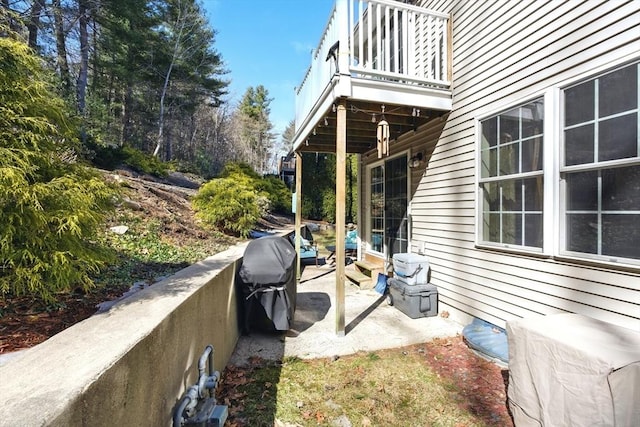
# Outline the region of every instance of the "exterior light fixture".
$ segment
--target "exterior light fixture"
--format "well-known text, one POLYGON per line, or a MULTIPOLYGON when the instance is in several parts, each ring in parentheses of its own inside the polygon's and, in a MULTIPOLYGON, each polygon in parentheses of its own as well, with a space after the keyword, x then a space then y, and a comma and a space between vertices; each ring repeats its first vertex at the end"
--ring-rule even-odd
POLYGON ((328 126, 328 121, 326 117, 324 119, 324 125, 327 126, 328 126))
POLYGON ((419 166, 422 162, 423 158, 423 152, 419 152, 410 158, 408 164, 409 168, 415 168, 419 166))

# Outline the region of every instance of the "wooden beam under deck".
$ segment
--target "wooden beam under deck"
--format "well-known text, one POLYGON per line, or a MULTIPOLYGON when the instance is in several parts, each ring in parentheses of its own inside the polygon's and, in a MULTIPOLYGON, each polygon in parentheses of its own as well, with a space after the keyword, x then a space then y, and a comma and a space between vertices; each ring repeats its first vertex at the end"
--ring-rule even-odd
MULTIPOLYGON (((389 123, 392 141, 404 134, 415 130, 432 119, 443 115, 442 111, 415 109, 409 106, 384 105, 385 114, 382 114, 383 104, 368 102, 357 102, 349 100, 345 104, 346 135, 347 153, 362 154, 376 147, 377 123, 384 118, 389 123)), ((298 148, 302 152, 319 152, 336 153, 337 114, 332 108, 328 111, 298 148)))

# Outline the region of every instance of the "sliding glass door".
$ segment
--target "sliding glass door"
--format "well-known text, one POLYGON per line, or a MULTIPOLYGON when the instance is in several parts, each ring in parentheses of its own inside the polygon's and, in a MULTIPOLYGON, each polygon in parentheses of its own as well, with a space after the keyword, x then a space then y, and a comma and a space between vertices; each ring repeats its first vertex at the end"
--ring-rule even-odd
POLYGON ((386 259, 390 259, 396 253, 408 252, 408 222, 407 218, 408 192, 407 155, 402 155, 386 161, 370 168, 369 242, 371 250, 384 255, 386 259))

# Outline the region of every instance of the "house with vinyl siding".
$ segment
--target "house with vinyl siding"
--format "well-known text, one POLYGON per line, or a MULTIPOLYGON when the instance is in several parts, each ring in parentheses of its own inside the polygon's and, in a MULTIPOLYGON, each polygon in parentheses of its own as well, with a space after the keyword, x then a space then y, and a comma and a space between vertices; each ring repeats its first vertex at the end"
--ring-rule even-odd
MULTIPOLYGON (((510 1, 488 2, 442 0, 438 1, 337 0, 308 72, 297 90, 295 152, 335 152, 337 157, 337 244, 341 239, 341 178, 346 154, 359 156, 359 259, 378 264, 391 273, 393 254, 409 252, 428 256, 432 282, 439 290, 439 309, 464 324, 476 317, 502 327, 510 319, 567 312, 578 313, 640 332, 640 1, 510 1)), ((340 288, 344 286, 345 273, 339 261, 336 276, 338 303, 336 332, 344 332, 344 310, 340 308, 340 288)), ((300 155, 295 168, 302 170, 300 155)))

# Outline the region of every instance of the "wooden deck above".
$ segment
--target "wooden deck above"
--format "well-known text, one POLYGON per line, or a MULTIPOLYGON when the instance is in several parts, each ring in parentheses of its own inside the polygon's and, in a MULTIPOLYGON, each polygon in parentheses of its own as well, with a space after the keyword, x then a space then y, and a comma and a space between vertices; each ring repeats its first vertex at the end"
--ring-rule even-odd
POLYGON ((351 153, 363 153, 375 147, 377 125, 382 120, 388 121, 391 140, 451 110, 452 103, 451 86, 451 38, 450 19, 448 15, 396 1, 384 0, 338 0, 307 72, 296 92, 296 133, 294 147, 296 151, 335 152, 336 130, 336 102, 341 99, 347 99, 347 151, 351 153))

